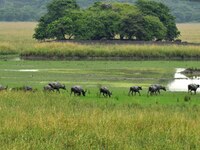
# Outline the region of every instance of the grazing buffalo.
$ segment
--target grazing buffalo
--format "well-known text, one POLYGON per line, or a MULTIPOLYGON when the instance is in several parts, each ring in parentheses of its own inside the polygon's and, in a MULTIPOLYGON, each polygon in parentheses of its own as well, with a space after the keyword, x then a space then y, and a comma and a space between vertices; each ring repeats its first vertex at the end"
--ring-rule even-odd
POLYGON ((141 95, 140 92, 141 89, 142 91, 142 87, 138 86, 132 86, 132 88, 131 86, 128 94, 129 96, 131 92, 132 96, 133 96, 133 91, 136 96, 136 93, 140 93, 138 94, 141 95))
POLYGON ((166 88, 163 86, 156 84, 155 85, 151 85, 148 90, 148 95, 150 92, 150 95, 154 95, 153 94, 157 95, 158 92, 160 95, 160 90, 166 91, 166 88))
POLYGON ((105 97, 109 96, 110 98, 112 94, 112 91, 111 93, 107 87, 101 87, 100 90, 100 97, 102 92, 103 94, 103 96, 105 97))
POLYGON ((33 91, 33 88, 29 86, 23 86, 23 90, 26 91, 33 91))
POLYGON ((160 95, 160 90, 166 91, 166 88, 164 86, 157 84, 153 85, 157 87, 157 91, 160 95))
POLYGON ((193 90, 195 95, 196 93, 197 87, 198 89, 200 85, 196 84, 189 84, 188 87, 188 93, 191 92, 191 95, 193 90))
POLYGON ((75 96, 76 95, 80 96, 82 94, 84 97, 85 95, 87 91, 88 90, 82 90, 84 89, 80 86, 73 86, 72 88, 71 86, 71 91, 70 96, 73 92, 75 96))
POLYGON ((46 85, 43 87, 43 91, 44 91, 47 92, 45 91, 51 92, 49 91, 54 91, 54 87, 53 89, 50 85, 46 85))
POLYGON ((50 86, 55 90, 60 93, 60 90, 58 89, 62 89, 66 90, 66 89, 65 85, 58 82, 52 82, 48 84, 50 86))
POLYGON ((4 87, 3 85, 0 85, 0 91, 7 90, 8 88, 8 86, 4 87))
POLYGON ((34 92, 38 89, 34 89, 30 86, 23 86, 21 87, 15 87, 10 90, 15 91, 25 91, 23 92, 32 91, 34 92))

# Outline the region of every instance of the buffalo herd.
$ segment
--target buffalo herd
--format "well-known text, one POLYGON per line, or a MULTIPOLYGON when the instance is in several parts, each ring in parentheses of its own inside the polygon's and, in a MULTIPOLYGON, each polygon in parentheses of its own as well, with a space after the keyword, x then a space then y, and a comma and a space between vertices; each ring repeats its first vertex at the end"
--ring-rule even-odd
MULTIPOLYGON (((60 93, 60 89, 66 90, 66 89, 65 85, 60 83, 61 82, 51 82, 49 83, 43 87, 43 91, 46 92, 56 91, 59 93, 60 93)), ((154 84, 149 86, 148 89, 147 95, 156 95, 161 93, 161 90, 166 91, 166 88, 163 86, 158 84, 154 84)), ((71 89, 70 95, 74 94, 74 96, 86 96, 86 94, 87 90, 84 90, 81 86, 75 85, 77 86, 72 86, 71 89)), ((99 96, 103 95, 105 97, 110 97, 112 96, 112 92, 106 87, 100 87, 99 90, 99 96)), ((23 91, 27 92, 28 91, 37 91, 37 89, 33 89, 32 87, 28 86, 24 86, 22 87, 18 87, 9 89, 12 91, 23 91)), ((141 92, 142 88, 141 86, 131 86, 128 93, 129 96, 137 93, 140 95, 141 95, 140 90, 141 92)), ((192 93, 196 94, 197 89, 200 87, 200 85, 196 84, 189 84, 188 87, 188 93, 192 93)), ((8 86, 6 86, 0 85, 0 91, 7 90, 8 88, 8 86)))

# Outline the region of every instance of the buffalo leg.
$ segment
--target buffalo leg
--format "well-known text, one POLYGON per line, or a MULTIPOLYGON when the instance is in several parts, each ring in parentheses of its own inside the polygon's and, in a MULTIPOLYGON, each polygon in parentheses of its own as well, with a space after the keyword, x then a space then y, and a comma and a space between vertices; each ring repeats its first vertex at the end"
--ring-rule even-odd
POLYGON ((56 89, 57 92, 60 93, 59 89, 56 89))
POLYGON ((70 96, 71 96, 73 92, 71 90, 70 96))

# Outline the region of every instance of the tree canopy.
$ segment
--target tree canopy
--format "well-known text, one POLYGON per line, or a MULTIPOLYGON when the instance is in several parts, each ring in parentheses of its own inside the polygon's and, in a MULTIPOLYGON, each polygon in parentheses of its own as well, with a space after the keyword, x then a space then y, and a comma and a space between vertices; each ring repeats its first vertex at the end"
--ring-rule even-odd
POLYGON ((170 10, 167 6, 162 3, 159 3, 154 1, 138 0, 136 4, 141 11, 144 15, 149 15, 154 16, 159 18, 162 23, 163 23, 167 30, 167 34, 165 39, 170 40, 172 40, 177 37, 180 33, 177 28, 175 22, 175 17, 170 14, 170 10))
POLYGON ((48 12, 43 16, 41 18, 33 36, 34 38, 39 40, 52 39, 63 40, 72 38, 76 39, 91 40, 114 39, 116 38, 134 40, 167 40, 171 41, 177 38, 180 34, 176 26, 175 22, 175 18, 171 15, 168 7, 161 3, 151 1, 141 0, 137 1, 136 5, 129 4, 125 3, 107 3, 97 2, 92 5, 86 9, 80 9, 75 0, 53 0, 47 7, 48 12))
POLYGON ((66 34, 67 35, 71 36, 74 23, 73 22, 71 13, 74 11, 75 11, 79 10, 79 6, 77 4, 75 0, 53 0, 51 4, 50 2, 47 6, 47 8, 48 12, 45 15, 40 18, 39 23, 36 29, 35 30, 35 35, 34 33, 33 37, 39 40, 54 38, 61 40, 61 39, 65 39, 66 34), (69 16, 71 17, 66 17, 69 16))

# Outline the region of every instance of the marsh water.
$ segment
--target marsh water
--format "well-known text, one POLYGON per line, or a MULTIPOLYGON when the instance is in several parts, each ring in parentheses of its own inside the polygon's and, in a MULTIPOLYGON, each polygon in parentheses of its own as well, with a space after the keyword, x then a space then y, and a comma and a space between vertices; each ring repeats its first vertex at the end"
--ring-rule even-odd
MULTIPOLYGON (((183 74, 181 73, 186 69, 184 68, 176 68, 176 71, 174 75, 174 78, 171 82, 170 80, 167 86, 169 91, 185 91, 189 90, 187 88, 188 84, 194 83, 196 84, 200 84, 200 77, 194 77, 190 78, 183 74)), ((38 69, 17 69, 19 70, 11 69, 4 69, 4 71, 17 72, 37 72, 40 70, 38 69)), ((200 90, 199 91, 200 93, 200 90)))
MULTIPOLYGON (((177 68, 175 73, 174 76, 174 80, 170 82, 169 81, 168 87, 169 91, 188 91, 187 86, 188 88, 188 84, 194 83, 196 84, 200 84, 200 76, 194 77, 196 76, 190 77, 188 77, 185 75, 181 73, 186 69, 184 68, 177 68)), ((200 92, 199 88, 197 91, 200 92)))

